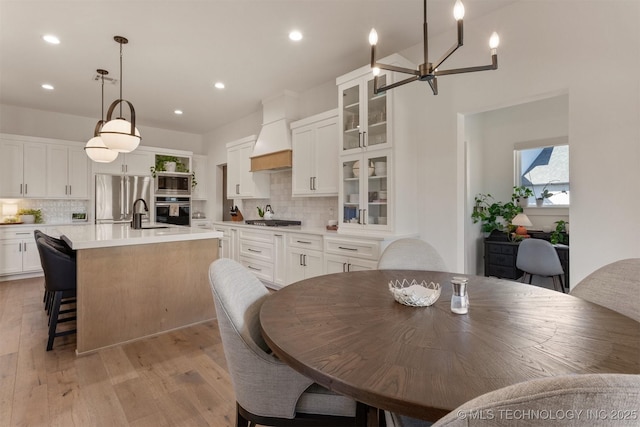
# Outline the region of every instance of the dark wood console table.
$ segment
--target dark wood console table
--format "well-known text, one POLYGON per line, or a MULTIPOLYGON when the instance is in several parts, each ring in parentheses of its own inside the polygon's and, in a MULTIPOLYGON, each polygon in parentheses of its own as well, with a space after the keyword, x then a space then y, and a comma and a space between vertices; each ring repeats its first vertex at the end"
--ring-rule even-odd
MULTIPOLYGON (((514 242, 503 239, 497 239, 489 237, 484 240, 484 275, 513 280, 518 280, 524 273, 516 267, 516 262, 519 244, 521 242, 514 242)), ((565 273, 564 275, 563 282, 565 289, 569 290, 569 246, 565 245, 554 245, 565 273)), ((542 238, 548 241, 548 233, 540 233, 530 232, 531 238, 542 238)))

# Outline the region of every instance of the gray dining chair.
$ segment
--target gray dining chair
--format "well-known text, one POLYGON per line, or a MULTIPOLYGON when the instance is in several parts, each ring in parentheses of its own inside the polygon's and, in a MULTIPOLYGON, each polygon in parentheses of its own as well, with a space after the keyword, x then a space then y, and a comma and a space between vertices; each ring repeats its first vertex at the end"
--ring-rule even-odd
POLYGON ((533 427, 563 426, 638 426, 638 402, 640 402, 640 375, 624 374, 582 374, 542 378, 511 385, 480 396, 460 406, 435 423, 433 427, 507 426, 522 425, 533 427))
POLYGON ((519 245, 516 260, 516 267, 524 272, 521 281, 524 282, 527 275, 529 276, 528 284, 531 284, 533 275, 552 278, 555 289, 565 292, 562 277, 565 275, 557 253, 552 244, 545 240, 532 238, 525 238, 519 245))
POLYGON ((606 265, 593 272, 578 283, 569 293, 574 296, 608 308, 640 322, 640 258, 631 258, 614 262, 606 265))
POLYGON ((393 269, 412 270, 421 270, 448 271, 445 262, 435 248, 428 243, 419 239, 405 238, 393 241, 383 252, 378 263, 378 269, 385 270, 393 269))
POLYGON ((218 259, 210 265, 209 276, 223 348, 236 398, 236 426, 251 427, 257 424, 267 426, 366 426, 366 407, 349 398, 332 392, 299 373, 273 355, 262 337, 259 318, 260 308, 270 293, 253 273, 232 259, 218 259))

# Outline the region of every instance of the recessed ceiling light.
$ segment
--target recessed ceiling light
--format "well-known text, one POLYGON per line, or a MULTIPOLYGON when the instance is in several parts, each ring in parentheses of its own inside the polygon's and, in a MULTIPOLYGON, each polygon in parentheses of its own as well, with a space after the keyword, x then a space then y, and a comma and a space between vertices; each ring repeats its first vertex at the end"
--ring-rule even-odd
POLYGON ((46 83, 41 85, 42 88, 48 90, 53 90, 54 88, 54 86, 50 84, 46 84, 46 83))
POLYGON ((183 111, 178 109, 176 109, 175 111, 174 109, 174 114, 178 115, 182 115, 183 113, 183 111))
POLYGON ((289 33, 289 38, 293 41, 300 41, 303 37, 301 32, 296 30, 294 30, 289 33))
POLYGON ((59 38, 53 35, 45 35, 41 38, 43 38, 43 40, 51 44, 60 44, 60 42, 59 38))
POLYGON ((216 82, 214 86, 218 89, 224 89, 225 87, 224 83, 220 82, 216 82))

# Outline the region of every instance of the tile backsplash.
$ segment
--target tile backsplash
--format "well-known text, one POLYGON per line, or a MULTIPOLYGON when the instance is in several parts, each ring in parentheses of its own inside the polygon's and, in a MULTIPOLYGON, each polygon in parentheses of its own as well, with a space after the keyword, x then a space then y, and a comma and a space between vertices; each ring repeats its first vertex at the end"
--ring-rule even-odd
POLYGON ((39 209, 41 210, 44 223, 53 224, 70 223, 72 222, 71 217, 73 212, 84 212, 89 214, 89 200, 66 200, 60 199, 56 200, 40 199, 20 199, 18 202, 18 209, 39 209))
POLYGON ((266 204, 270 204, 275 214, 275 218, 289 220, 300 220, 304 226, 315 227, 324 227, 329 219, 338 219, 338 197, 292 197, 292 174, 291 170, 271 173, 270 190, 271 197, 267 199, 236 200, 236 204, 241 211, 245 219, 259 219, 257 207, 264 208, 266 204))

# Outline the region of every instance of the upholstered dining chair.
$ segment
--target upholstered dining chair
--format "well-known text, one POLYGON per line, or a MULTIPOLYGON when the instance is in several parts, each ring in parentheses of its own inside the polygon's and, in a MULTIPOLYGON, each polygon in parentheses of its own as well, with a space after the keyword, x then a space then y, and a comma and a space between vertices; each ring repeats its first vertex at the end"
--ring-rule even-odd
POLYGON ((632 258, 617 261, 606 265, 593 272, 578 283, 569 293, 574 296, 608 308, 640 322, 640 258, 632 258))
POLYGON ((565 292, 562 279, 564 272, 557 253, 552 244, 545 240, 532 238, 528 238, 521 241, 519 245, 516 261, 516 267, 524 272, 521 282, 524 282, 527 275, 529 276, 528 284, 531 284, 533 275, 552 278, 555 289, 565 292))
POLYGON ((53 297, 49 317, 49 330, 46 350, 50 351, 53 347, 54 338, 76 333, 76 329, 70 329, 62 331, 57 331, 58 324, 76 320, 76 315, 67 315, 75 312, 75 308, 64 310, 60 309, 63 299, 70 298, 75 298, 77 285, 76 274, 76 263, 75 258, 57 248, 50 243, 43 237, 37 237, 36 244, 38 249, 45 278, 45 288, 53 297))
POLYGON ((419 239, 406 238, 393 241, 383 252, 378 263, 378 269, 387 270, 391 269, 422 270, 447 271, 446 264, 438 252, 428 243, 419 239))
POLYGON ((320 386, 296 371, 273 355, 261 335, 259 317, 260 307, 270 293, 256 276, 236 261, 222 258, 213 262, 208 272, 224 351, 236 398, 236 427, 252 427, 257 424, 268 426, 366 426, 366 407, 349 398, 334 393, 320 386))
POLYGON ((505 387, 482 395, 460 406, 435 423, 433 427, 492 426, 503 426, 524 425, 534 427, 563 426, 638 426, 638 402, 640 402, 640 375, 624 374, 580 374, 536 379, 505 387), (611 418, 622 418, 614 422, 611 418))

